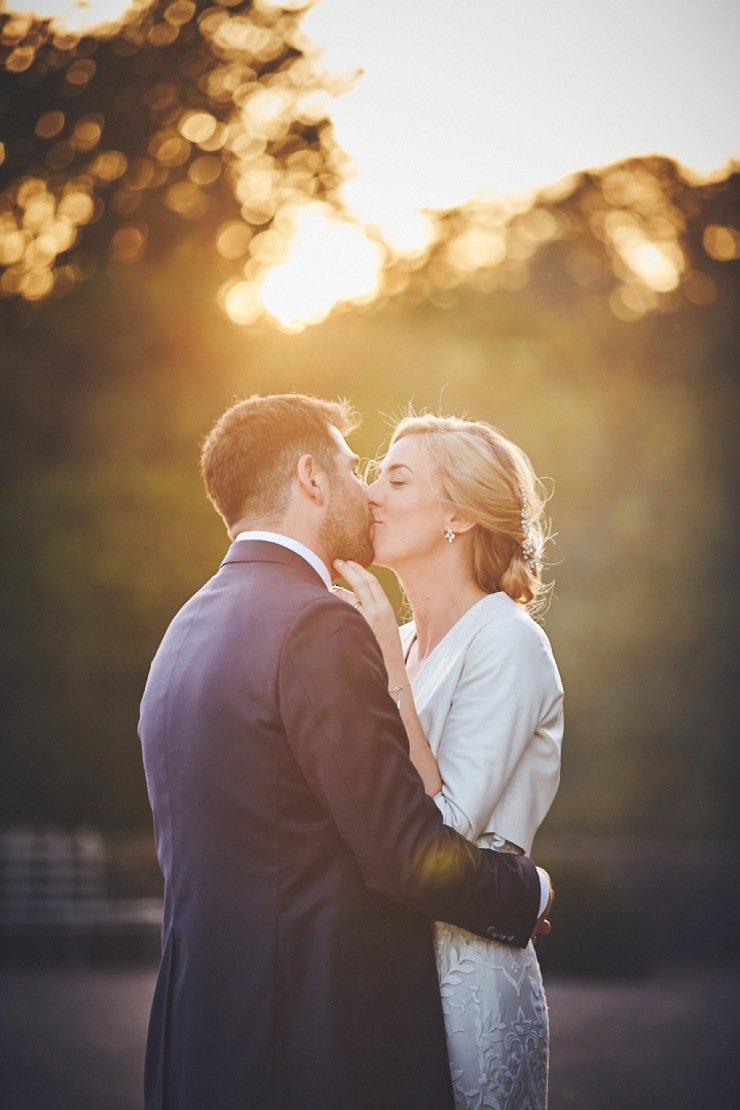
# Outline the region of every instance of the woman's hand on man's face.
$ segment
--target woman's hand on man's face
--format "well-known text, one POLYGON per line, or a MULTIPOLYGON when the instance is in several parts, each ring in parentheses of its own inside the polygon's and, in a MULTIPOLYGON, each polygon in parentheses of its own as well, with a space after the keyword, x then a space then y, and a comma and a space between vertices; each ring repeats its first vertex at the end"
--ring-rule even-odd
POLYGON ((372 629, 383 652, 387 668, 390 662, 396 663, 395 657, 400 651, 400 643, 394 610, 377 578, 357 563, 352 561, 335 560, 334 567, 350 586, 350 590, 335 586, 332 590, 341 598, 358 609, 372 629))

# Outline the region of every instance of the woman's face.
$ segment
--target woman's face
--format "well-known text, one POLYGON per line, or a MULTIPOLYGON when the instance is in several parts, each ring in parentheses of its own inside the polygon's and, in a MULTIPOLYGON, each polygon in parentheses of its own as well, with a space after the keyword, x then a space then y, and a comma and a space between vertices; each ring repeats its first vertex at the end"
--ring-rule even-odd
POLYGON ((401 439, 394 444, 383 461, 379 478, 369 486, 368 494, 374 522, 372 530, 375 563, 397 570, 411 561, 426 557, 445 542, 443 534, 450 516, 434 492, 432 467, 420 449, 420 437, 412 434, 401 439))

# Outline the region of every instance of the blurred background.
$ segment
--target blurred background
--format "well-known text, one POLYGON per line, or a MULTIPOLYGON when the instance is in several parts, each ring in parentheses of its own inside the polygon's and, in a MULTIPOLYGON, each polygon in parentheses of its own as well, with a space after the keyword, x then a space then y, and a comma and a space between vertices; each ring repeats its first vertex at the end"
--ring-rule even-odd
MULTIPOLYGON (((406 405, 489 420, 522 446, 552 485, 554 598, 545 619, 568 696, 563 784, 534 852, 556 877, 556 930, 540 949, 546 974, 645 984, 678 966, 723 1015, 712 975, 737 957, 738 725, 738 330, 740 234, 737 116, 740 82, 729 56, 740 22, 731 4, 652 5, 635 36, 632 2, 615 18, 584 5, 426 4, 424 17, 368 5, 172 0, 121 8, 15 0, 0 6, 0 377, 3 773, 0 782, 4 961, 28 988, 19 968, 42 958, 65 968, 125 957, 148 969, 156 955, 156 901, 161 893, 135 723, 148 665, 170 617, 221 561, 228 539, 200 487, 198 446, 218 414, 238 396, 294 390, 350 399, 365 419, 352 444, 367 459, 377 456, 406 405), (36 910, 17 887, 59 852, 99 863, 36 910), (65 901, 98 905, 80 943, 52 922, 65 901)), ((576 1059, 554 1095, 554 1105, 665 1106, 665 1087, 586 1098, 574 1079, 586 1065, 576 1059)), ((723 1040, 712 1033, 711 1079, 669 1105, 725 1105, 723 1040)), ((582 1034, 563 1023, 561 1060, 582 1034)))

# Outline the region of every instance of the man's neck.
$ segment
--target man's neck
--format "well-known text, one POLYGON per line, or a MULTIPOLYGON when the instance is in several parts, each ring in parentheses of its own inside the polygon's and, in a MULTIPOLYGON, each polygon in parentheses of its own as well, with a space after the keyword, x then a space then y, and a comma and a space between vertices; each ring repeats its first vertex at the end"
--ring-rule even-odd
POLYGON ((263 542, 271 542, 291 550, 308 562, 322 579, 329 589, 331 585, 331 574, 324 557, 303 539, 291 534, 286 530, 245 528, 238 531, 234 538, 234 543, 243 540, 263 542))

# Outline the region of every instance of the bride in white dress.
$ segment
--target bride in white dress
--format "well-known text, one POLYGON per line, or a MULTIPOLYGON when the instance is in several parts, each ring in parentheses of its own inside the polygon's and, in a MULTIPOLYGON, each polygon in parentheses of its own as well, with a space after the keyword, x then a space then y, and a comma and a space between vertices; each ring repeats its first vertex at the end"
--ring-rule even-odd
MULTIPOLYGON (((378 479, 369 487, 376 564, 392 568, 399 578, 415 618, 398 632, 392 608, 377 580, 355 563, 336 563, 380 643, 388 671, 390 691, 397 703, 408 734, 412 761, 448 825, 482 846, 530 854, 535 833, 551 804, 559 782, 563 690, 548 640, 528 611, 542 598, 541 563, 545 539, 541 487, 524 452, 488 425, 446 417, 408 417, 396 427, 378 479)), ((436 951, 456 1110, 544 1110, 547 1104, 548 1017, 540 970, 532 943, 524 951, 506 945, 506 938, 486 940, 442 923, 436 925, 436 951)))

